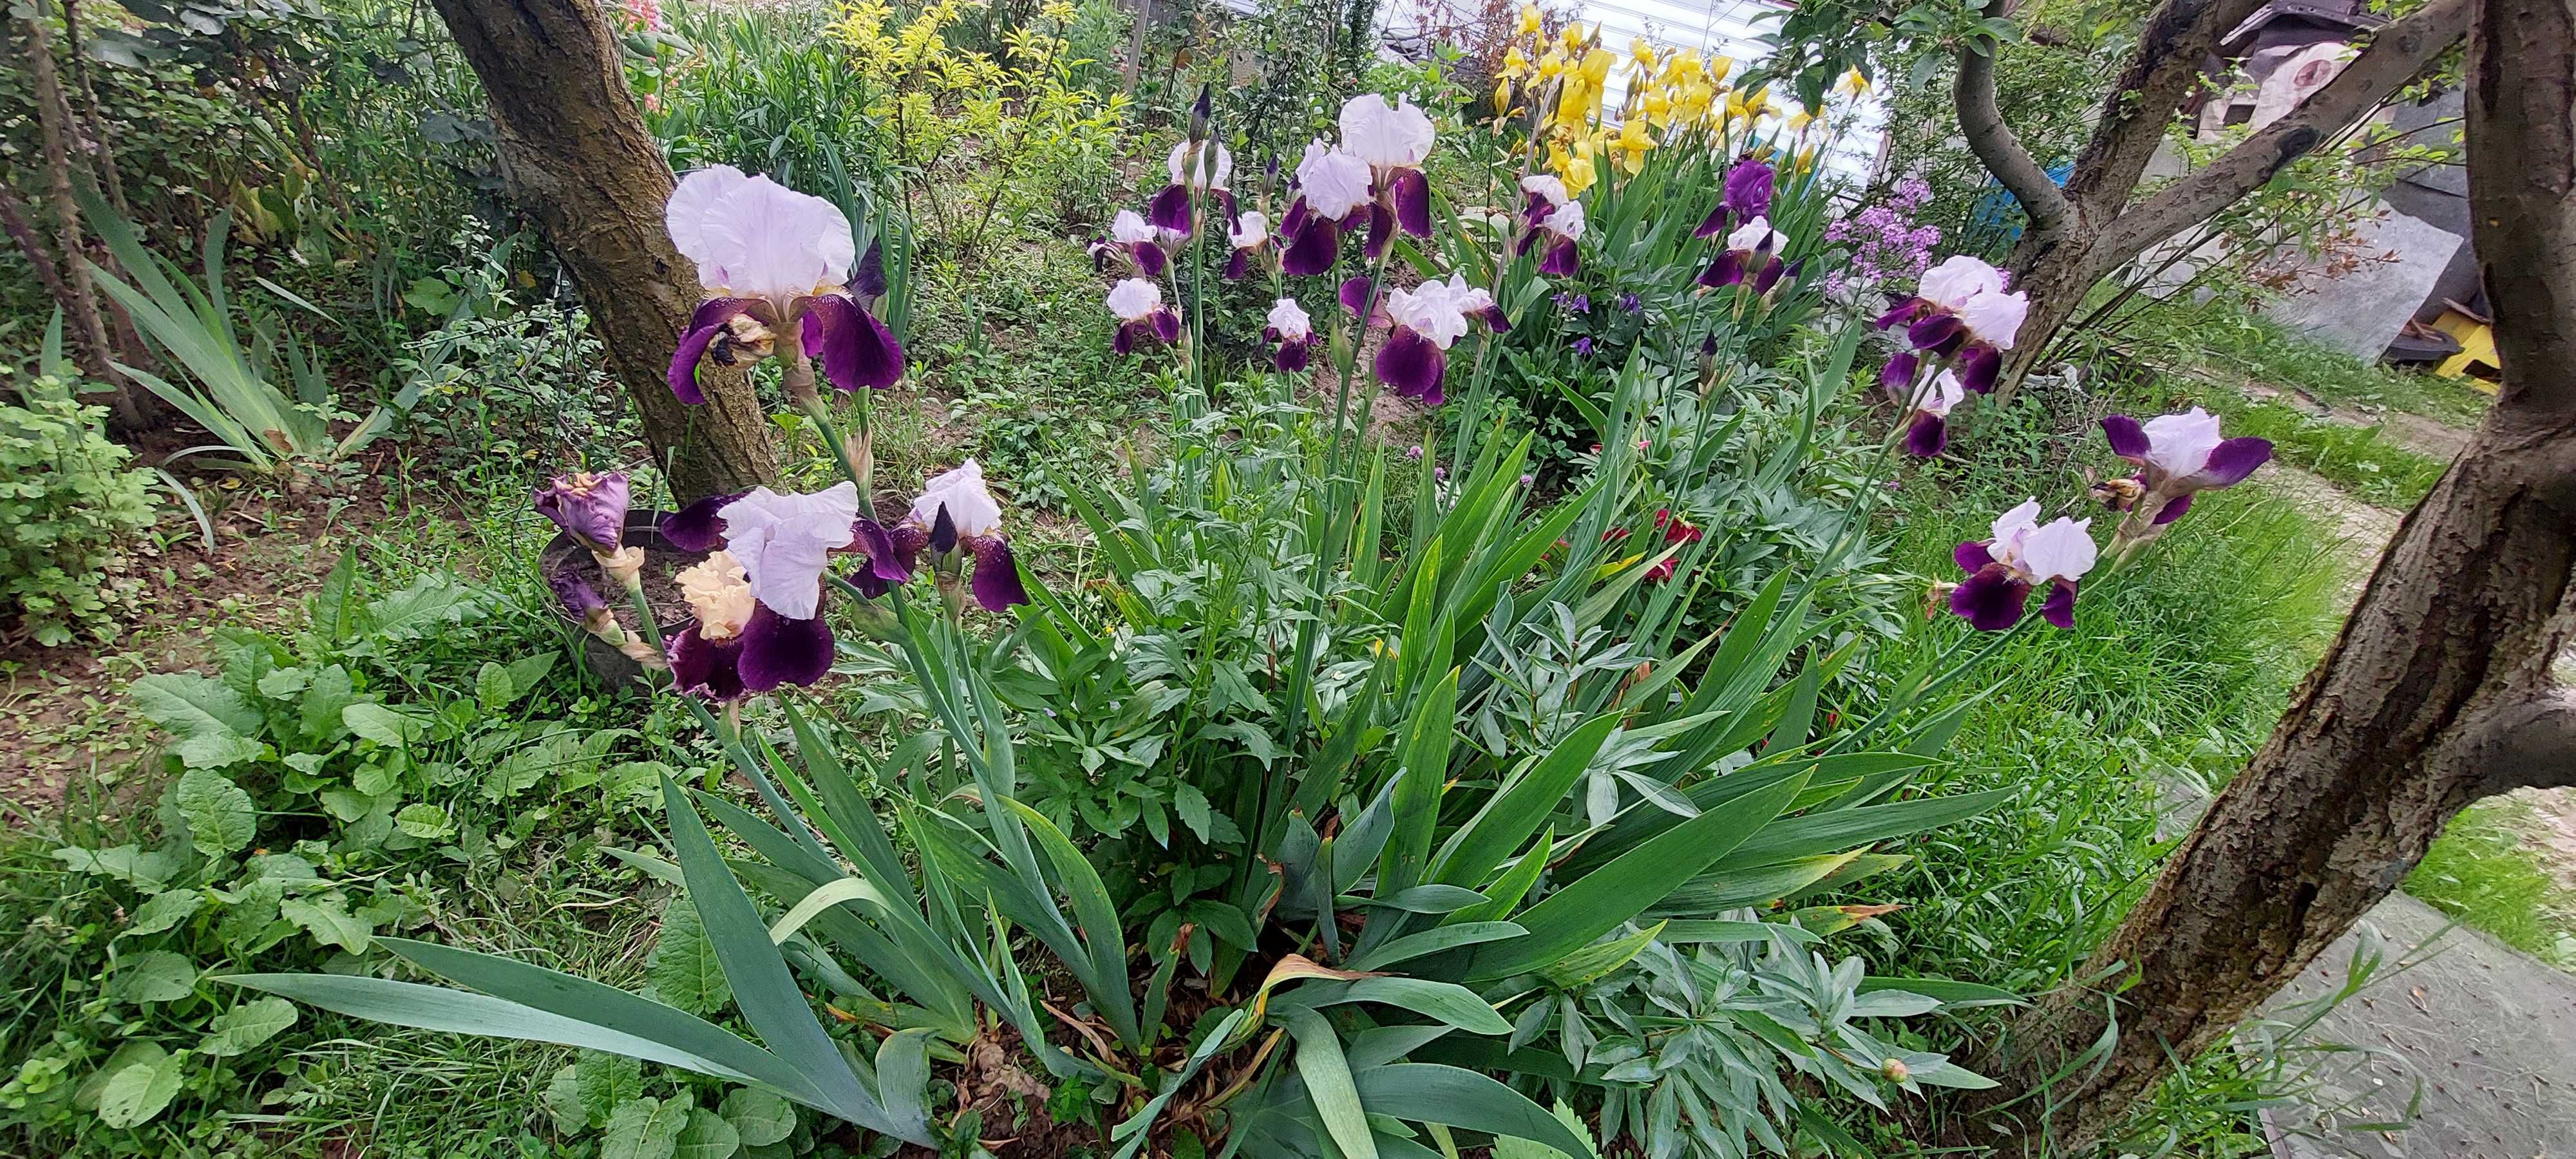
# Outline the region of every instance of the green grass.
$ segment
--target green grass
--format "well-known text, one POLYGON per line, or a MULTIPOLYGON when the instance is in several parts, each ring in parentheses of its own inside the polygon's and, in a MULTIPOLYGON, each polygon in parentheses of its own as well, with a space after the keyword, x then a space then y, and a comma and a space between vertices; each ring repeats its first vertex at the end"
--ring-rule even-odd
POLYGON ((2513 798, 2494 798, 2471 806, 2456 817, 2406 882, 2406 891, 2461 921, 2558 968, 2576 972, 2576 891, 2557 878, 2524 836, 2539 822, 2529 804, 2513 798))
POLYGON ((2321 476, 2352 495, 2374 505, 2395 510, 2411 509, 2438 482, 2448 462, 2401 447, 2386 437, 2381 426, 2361 427, 2314 418, 2284 404, 2246 398, 2231 391, 2213 391, 2195 400, 2220 415, 2230 435, 2252 435, 2272 440, 2278 460, 2321 476))
POLYGON ((2155 303, 2128 325, 2125 341, 2155 364, 2202 366, 2225 378, 2299 390, 2334 409, 2390 410, 2425 416, 2455 427, 2472 427, 2484 416, 2490 397, 2461 381, 2437 377, 2427 372, 2397 370, 2303 341, 2275 323, 2223 304, 2199 307, 2155 303))

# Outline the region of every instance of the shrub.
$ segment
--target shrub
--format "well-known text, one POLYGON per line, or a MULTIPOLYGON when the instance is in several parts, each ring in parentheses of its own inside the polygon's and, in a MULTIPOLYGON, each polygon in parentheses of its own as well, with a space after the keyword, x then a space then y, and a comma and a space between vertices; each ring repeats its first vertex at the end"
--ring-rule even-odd
POLYGON ((45 646, 63 645, 84 632, 104 642, 118 635, 110 609, 126 597, 112 577, 124 565, 123 546, 154 521, 150 472, 129 467, 133 454, 103 437, 104 408, 78 404, 60 379, 41 378, 27 389, 26 405, 0 405, 0 603, 17 609, 17 628, 45 646))

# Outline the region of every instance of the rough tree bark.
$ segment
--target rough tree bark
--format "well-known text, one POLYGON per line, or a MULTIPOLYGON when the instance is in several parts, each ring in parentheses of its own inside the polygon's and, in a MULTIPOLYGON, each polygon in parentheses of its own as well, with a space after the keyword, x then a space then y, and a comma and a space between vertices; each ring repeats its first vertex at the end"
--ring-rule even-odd
MULTIPOLYGON (((54 220, 58 257, 51 285, 64 312, 67 335, 75 360, 85 375, 116 387, 110 409, 114 427, 131 433, 151 426, 152 413, 138 397, 140 389, 115 368, 117 349, 111 344, 90 274, 73 178, 74 114, 62 87, 43 10, 33 9, 24 22, 30 83, 37 106, 46 182, 45 195, 54 220)), ((30 258, 41 256, 31 248, 30 258)))
POLYGON ((2202 68, 2224 37, 2261 7, 2261 0, 2166 0, 2148 20, 2062 190, 2012 135, 1997 106, 1991 43, 1963 48, 1954 90, 1962 131, 1973 153, 2024 206, 2032 221, 2010 259, 2016 287, 2030 294, 2031 310, 1998 380, 2004 401, 2036 364, 2093 284, 2126 262, 2260 188, 2285 167, 2363 118, 2411 81, 2465 33, 2471 0, 2437 0, 2377 31, 2366 49, 2301 104, 2218 159, 2134 204, 2130 199, 2182 101, 2201 80, 2202 68))
POLYGON ((664 377, 683 325, 703 294, 692 265, 677 252, 664 230, 663 207, 676 181, 637 111, 623 72, 620 48, 603 9, 591 0, 433 0, 436 9, 486 89, 504 181, 513 199, 536 219, 573 276, 612 368, 642 413, 644 433, 681 501, 776 480, 777 464, 759 405, 743 374, 709 365, 701 371, 708 406, 691 407, 677 401, 664 377))
MULTIPOLYGON (((1997 1055, 2025 1091, 2084 1051, 2104 1030, 2106 1003, 2117 1002, 2121 1035, 2100 1070, 2061 1080, 2045 1097, 2063 1119, 2016 1126, 2025 1141, 2051 1134, 2067 1150, 2094 1138, 2177 1059, 2199 1054, 2298 973, 2369 908, 2395 889, 2455 812, 2477 799, 2517 787, 2576 784, 2576 700, 2548 671, 2576 633, 2576 0, 2476 0, 2466 117, 2474 243, 2496 318, 2505 385, 2486 421, 2435 490, 2406 518, 2341 632, 2257 757, 2227 788, 2177 850, 2153 888, 2080 975, 2135 983, 2114 998, 2076 992, 2050 996, 2010 1030, 1997 1055)), ((1993 1121, 1968 1125, 1960 1136, 1991 1142, 1993 1121)))

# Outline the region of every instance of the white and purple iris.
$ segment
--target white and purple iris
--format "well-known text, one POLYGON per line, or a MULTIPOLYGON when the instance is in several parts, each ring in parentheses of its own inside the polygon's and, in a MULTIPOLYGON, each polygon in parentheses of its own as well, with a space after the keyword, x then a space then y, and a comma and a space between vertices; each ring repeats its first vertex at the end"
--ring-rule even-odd
MULTIPOLYGON (((1882 331, 1903 322, 1908 328, 1907 341, 1913 351, 1953 360, 1966 389, 1980 393, 1992 390, 2002 365, 2002 352, 2011 350, 2029 309, 2026 293, 2006 291, 2003 272, 1968 255, 1956 255, 1925 272, 1919 280, 1917 294, 1894 307, 1876 322, 1882 331)), ((1909 353, 1897 356, 1908 364, 1907 375, 1917 354, 1909 353)))
POLYGON ((1695 231, 1695 236, 1705 240, 1724 236, 1735 231, 1735 223, 1748 222, 1766 215, 1773 199, 1775 172, 1770 165, 1747 156, 1739 158, 1724 178, 1721 204, 1711 211, 1695 231))
POLYGON ((1794 277, 1797 268, 1786 263, 1780 252, 1787 244, 1787 237, 1774 228, 1766 217, 1757 214, 1726 236, 1717 259, 1697 278, 1700 285, 1712 288, 1750 283, 1755 294, 1767 294, 1785 278, 1794 277))
POLYGON ((1193 193, 1215 196, 1224 207, 1224 216, 1232 217, 1232 199, 1228 186, 1233 164, 1231 153, 1221 142, 1185 140, 1175 145, 1166 160, 1170 182, 1149 201, 1148 214, 1154 227, 1185 237, 1193 233, 1195 225, 1192 207, 1193 193))
POLYGON ((1249 274, 1252 257, 1268 253, 1270 237, 1268 218, 1263 212, 1248 210, 1237 215, 1227 231, 1231 254, 1223 276, 1229 280, 1240 280, 1249 274))
POLYGON ((1286 242, 1281 261, 1284 274, 1307 276, 1328 272, 1339 255, 1341 229, 1372 203, 1373 192, 1370 164, 1351 153, 1318 140, 1309 143, 1294 173, 1298 194, 1283 217, 1280 232, 1286 242))
POLYGON ((2125 415, 2109 415, 2101 423, 2113 453, 2141 468, 2136 481, 2144 487, 2142 502, 2158 502, 2150 523, 2156 527, 2171 523, 2188 511, 2196 492, 2226 488, 2244 480, 2272 457, 2273 443, 2257 437, 2222 438, 2219 419, 2196 405, 2189 412, 2159 416, 2142 422, 2125 415))
POLYGON ((665 518, 661 530, 666 539, 683 551, 718 550, 676 576, 694 621, 670 642, 669 657, 677 688, 722 702, 792 684, 811 685, 828 673, 835 653, 832 632, 822 615, 823 578, 834 554, 856 549, 869 552, 872 570, 909 576, 909 569, 886 548, 882 529, 861 517, 856 485, 846 482, 813 494, 780 493, 762 486, 742 495, 707 498, 665 518))
POLYGON ((2029 500, 1998 517, 1991 526, 1992 539, 1960 543, 1953 558, 1969 576, 1950 593, 1950 610, 1967 619, 1977 631, 1999 631, 2018 625, 2027 613, 2029 597, 2040 584, 2050 588, 2039 610, 2043 619, 2062 629, 2072 629, 2078 580, 2097 562, 2098 553, 2088 531, 2090 522, 2061 517, 2043 526, 2038 521, 2042 510, 2037 500, 2029 500))
POLYGON ((1521 178, 1520 187, 1524 194, 1523 217, 1527 223, 1534 226, 1543 221, 1550 215, 1571 202, 1573 198, 1562 180, 1552 174, 1534 174, 1521 178))
POLYGON ((1383 256, 1397 231, 1419 238, 1430 237, 1430 188, 1421 166, 1435 142, 1435 128, 1428 114, 1404 97, 1392 103, 1377 94, 1360 94, 1345 103, 1339 113, 1340 145, 1311 141, 1295 171, 1297 193, 1281 223, 1283 273, 1300 276, 1326 273, 1337 259, 1342 231, 1357 227, 1365 210, 1368 228, 1365 252, 1372 259, 1383 256))
MULTIPOLYGON (((1443 385, 1447 350, 1479 320, 1496 334, 1509 330, 1506 316, 1486 290, 1467 285, 1463 274, 1453 274, 1450 279, 1427 281, 1411 289, 1389 289, 1372 324, 1383 322, 1391 327, 1390 335, 1372 362, 1377 378, 1396 394, 1436 408, 1444 401, 1443 385)), ((1367 295, 1366 279, 1354 279, 1343 287, 1344 303, 1356 312, 1361 304, 1353 300, 1354 282, 1361 298, 1367 295)))
POLYGON ((1276 344, 1273 359, 1275 368, 1282 373, 1300 372, 1308 368, 1311 349, 1317 339, 1313 330, 1310 316, 1294 299, 1280 298, 1274 304, 1267 316, 1263 337, 1276 344))
MULTIPOLYGON (((1586 229, 1585 210, 1580 202, 1567 201, 1556 206, 1524 232, 1519 243, 1518 252, 1524 254, 1536 247, 1543 247, 1538 273, 1555 276, 1572 276, 1579 270, 1578 243, 1586 229)), ((1543 195, 1532 194, 1534 201, 1543 195)))
POLYGON ((1882 385, 1892 399, 1905 408, 1906 434, 1903 447, 1909 455, 1922 458, 1938 457, 1946 448, 1946 416, 1964 399, 1967 391, 1954 373, 1942 369, 1920 384, 1901 378, 1890 380, 1882 377, 1882 385))
MULTIPOLYGON (((1002 507, 986 488, 979 463, 970 458, 957 468, 930 479, 904 519, 891 532, 891 545, 907 565, 925 546, 931 554, 933 568, 947 577, 963 573, 966 559, 974 561, 969 585, 978 603, 992 613, 1029 601, 1006 538, 1001 533, 1002 507)), ((882 589, 862 578, 853 578, 854 584, 872 596, 882 589)))
POLYGON ((668 371, 670 389, 686 404, 703 404, 706 399, 696 380, 697 366, 708 357, 726 366, 774 355, 781 339, 799 342, 806 357, 819 357, 825 379, 843 391, 890 388, 904 373, 904 351, 891 332, 858 301, 848 283, 858 256, 847 219, 832 202, 785 188, 764 176, 748 176, 728 165, 694 171, 680 181, 666 206, 666 227, 678 251, 694 262, 709 296, 690 317, 668 371))
POLYGON ((1180 338, 1180 319, 1176 313, 1162 304, 1160 285, 1144 278, 1128 278, 1113 286, 1106 298, 1107 307, 1121 323, 1113 339, 1113 350, 1123 356, 1132 353, 1139 339, 1150 339, 1168 344, 1180 338))
POLYGON ((1120 210, 1113 217, 1111 232, 1113 248, 1124 253, 1135 270, 1146 277, 1160 277, 1167 267, 1168 257, 1164 244, 1166 233, 1133 210, 1120 210))

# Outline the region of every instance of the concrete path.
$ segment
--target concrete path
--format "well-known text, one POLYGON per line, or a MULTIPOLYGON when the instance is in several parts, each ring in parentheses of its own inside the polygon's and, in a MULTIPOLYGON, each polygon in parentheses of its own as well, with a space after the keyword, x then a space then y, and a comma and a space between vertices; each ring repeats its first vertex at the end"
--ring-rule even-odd
POLYGON ((2262 1115, 2281 1159, 2357 1156, 2378 1159, 2576 1159, 2576 979, 2484 937, 2409 896, 2396 893, 2377 907, 2266 1009, 2274 1019, 2299 1019, 2309 1013, 2301 1008, 2343 988, 2358 945, 2385 956, 2366 987, 2316 1018, 2305 1042, 2343 1044, 2354 1053, 2301 1056, 2316 1065, 2317 1088, 2297 1105, 2268 1110, 2262 1115), (2372 1130, 2362 1126, 2410 1121, 2403 1130, 2372 1130))

